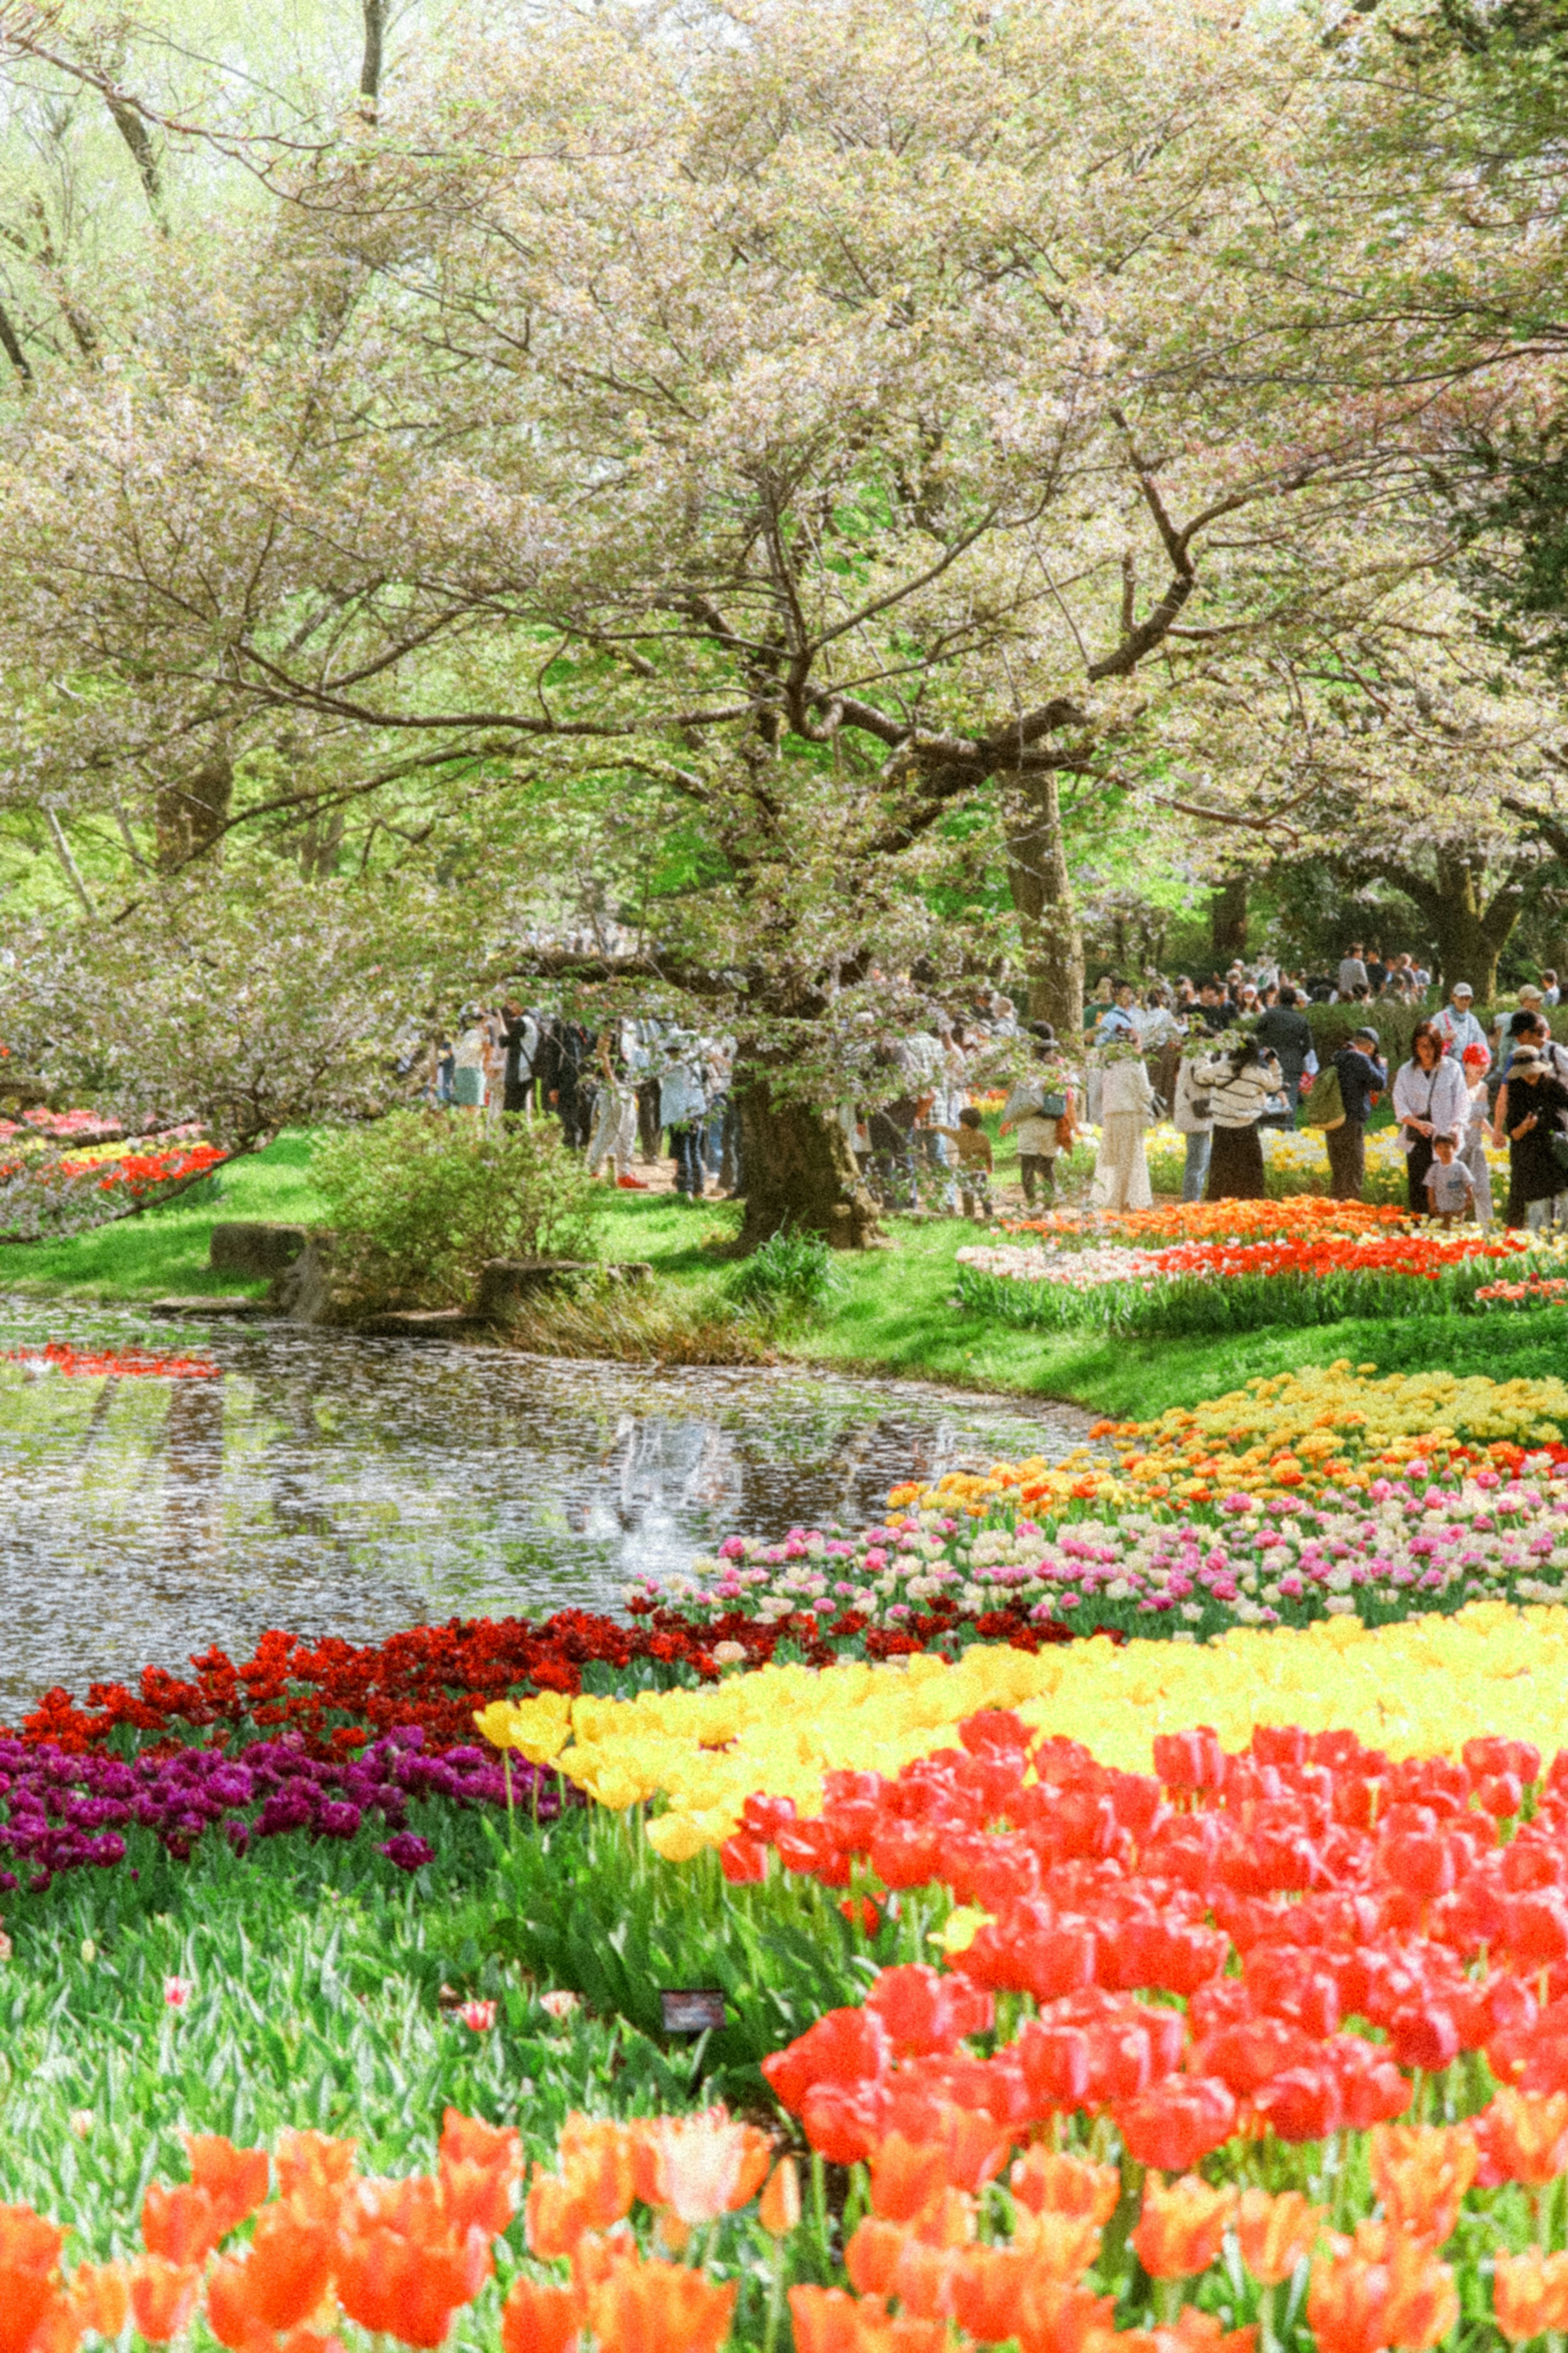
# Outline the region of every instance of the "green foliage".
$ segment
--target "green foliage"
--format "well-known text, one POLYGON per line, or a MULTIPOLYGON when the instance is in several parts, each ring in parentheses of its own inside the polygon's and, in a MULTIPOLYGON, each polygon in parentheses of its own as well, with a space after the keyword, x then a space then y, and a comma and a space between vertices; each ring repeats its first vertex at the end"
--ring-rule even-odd
POLYGON ((1313 1273, 1232 1274, 1217 1279, 1178 1278, 1166 1282, 1107 1283, 1079 1291, 1056 1282, 1015 1281, 961 1266, 956 1279, 962 1302, 1002 1322, 1039 1329, 1085 1327, 1148 1337, 1245 1333, 1271 1325, 1319 1326, 1356 1318, 1393 1321, 1471 1310, 1477 1290, 1498 1281, 1521 1281, 1531 1271, 1528 1260, 1521 1258, 1477 1261, 1421 1278, 1373 1271, 1342 1270, 1313 1273))
POLYGON ((777 1322, 818 1320, 841 1295, 844 1286, 826 1243, 818 1236, 788 1227, 774 1233, 728 1277, 724 1287, 731 1303, 750 1314, 777 1322))
POLYGON ((757 2069, 760 2059, 801 2033, 827 2009, 858 2001, 877 1968, 925 1956, 923 1932, 945 1915, 947 1902, 907 1900, 900 1920, 885 1922, 868 1941, 840 1913, 837 1898, 815 1880, 776 1873, 760 1885, 727 1886, 712 1852, 672 1870, 646 1846, 637 1808, 619 1818, 595 1805, 585 1815, 572 1813, 537 1836, 521 1834, 494 1886, 454 1924, 542 1980, 573 1989, 599 2014, 620 2017, 647 2036, 660 2032, 660 1990, 705 1988, 724 1993, 728 2023, 704 2040, 700 2058, 715 2088, 738 2104, 771 2100, 757 2069))
MULTIPOLYGON (((5 2141, 5 2194, 73 2223, 80 2253, 99 2260, 124 2251, 147 2180, 187 2179, 184 2131, 225 2132, 241 2143, 271 2142, 281 2128, 313 2128, 356 2137, 364 2170, 402 2174, 431 2165, 445 2105, 520 2128, 529 2157, 546 2160, 568 2110, 646 2114, 687 2105, 692 2075, 687 2053, 668 2055, 625 2023, 579 2011, 558 2023, 541 2009, 533 1984, 453 1929, 451 1901, 490 1883, 494 1825, 447 1810, 417 1823, 439 1842, 437 1861, 408 1880, 378 1855, 370 1831, 348 1843, 308 1843, 301 1834, 260 1842, 243 1860, 210 1838, 186 1865, 160 1857, 133 1883, 124 1871, 69 1874, 40 1897, 16 1895, 5 1904, 15 1957, 0 1968, 0 2130, 5 2141), (448 2008, 454 1995, 496 2000, 495 2027, 474 2033, 448 2008), (195 1988, 183 2012, 165 2006, 164 1978, 177 1974, 195 1988)), ((458 2321, 457 2347, 494 2349, 497 2288, 458 2321)), ((509 2241, 521 2253, 521 2222, 509 2241)))
POLYGON ((465 1303, 488 1259, 592 1254, 599 1195, 578 1157, 566 1151, 556 1122, 508 1114, 496 1124, 462 1111, 422 1109, 394 1112, 377 1122, 326 1134, 317 1146, 311 1172, 341 1240, 334 1270, 361 1300, 465 1303))

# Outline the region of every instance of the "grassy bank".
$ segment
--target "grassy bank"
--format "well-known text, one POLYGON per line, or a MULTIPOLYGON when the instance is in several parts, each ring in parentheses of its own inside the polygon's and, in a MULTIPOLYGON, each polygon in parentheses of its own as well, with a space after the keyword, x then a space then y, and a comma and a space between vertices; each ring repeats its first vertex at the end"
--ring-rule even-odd
MULTIPOLYGON (((1419 1315, 1398 1324, 1363 1320, 1241 1335, 1139 1343, 1100 1335, 1042 1334, 1005 1327, 953 1303, 955 1253, 978 1229, 958 1219, 891 1220, 892 1247, 838 1261, 843 1292, 826 1317, 795 1345, 799 1355, 835 1366, 1074 1400, 1103 1413, 1149 1415, 1262 1376, 1342 1356, 1393 1372, 1436 1367, 1506 1378, 1559 1370, 1563 1339, 1561 1316, 1419 1315)), ((223 1175, 221 1198, 170 1208, 63 1242, 14 1248, 0 1256, 0 1286, 47 1297, 128 1301, 247 1288, 211 1274, 206 1262, 212 1224, 223 1219, 319 1219, 323 1206, 310 1184, 310 1138, 293 1134, 223 1175)), ((739 1226, 740 1208, 720 1201, 690 1206, 671 1196, 607 1194, 602 1242, 606 1258, 651 1261, 660 1286, 696 1307, 719 1305, 725 1265, 720 1251, 739 1226)))
POLYGON ((310 1183, 310 1138, 304 1134, 286 1134, 264 1153, 237 1161, 194 1195, 70 1239, 0 1248, 0 1288, 68 1298, 121 1301, 261 1289, 239 1284, 211 1273, 207 1261, 212 1226, 220 1219, 314 1222, 324 1215, 324 1204, 310 1183))

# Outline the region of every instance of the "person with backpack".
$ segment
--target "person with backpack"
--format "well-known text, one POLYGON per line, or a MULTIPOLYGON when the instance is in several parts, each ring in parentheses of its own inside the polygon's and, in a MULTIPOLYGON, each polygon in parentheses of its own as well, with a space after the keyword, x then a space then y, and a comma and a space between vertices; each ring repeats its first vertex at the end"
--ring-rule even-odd
POLYGON ((1544 1056, 1533 1043, 1521 1043, 1515 1050, 1497 1103, 1496 1132, 1508 1137, 1510 1161, 1507 1226, 1537 1229, 1568 1223, 1568 1134, 1563 1125, 1568 1112, 1568 1089, 1551 1072, 1544 1056))
POLYGON ((1212 1101, 1207 1090, 1199 1084, 1194 1074, 1199 1061, 1211 1050, 1207 1032, 1198 1029, 1187 1039, 1176 1077, 1173 1111, 1173 1125, 1184 1139, 1184 1160, 1182 1187, 1183 1203, 1194 1203, 1203 1200, 1212 1148, 1214 1124, 1212 1101))
POLYGON ((1309 1124, 1323 1129, 1329 1158, 1331 1198, 1361 1201, 1365 1179, 1364 1138, 1367 1117, 1387 1085, 1386 1067, 1380 1055, 1378 1032, 1363 1025, 1331 1058, 1313 1086, 1306 1112, 1309 1124))
POLYGON ((998 1131, 1004 1135, 1016 1126, 1020 1157, 1020 1177, 1026 1206, 1034 1207, 1037 1182, 1044 1202, 1053 1198, 1056 1158, 1072 1148, 1074 1105, 1071 1091, 1048 1067, 1056 1052, 1054 1034, 1036 1029, 1038 1060, 1047 1067, 1015 1083, 1003 1110, 998 1131))

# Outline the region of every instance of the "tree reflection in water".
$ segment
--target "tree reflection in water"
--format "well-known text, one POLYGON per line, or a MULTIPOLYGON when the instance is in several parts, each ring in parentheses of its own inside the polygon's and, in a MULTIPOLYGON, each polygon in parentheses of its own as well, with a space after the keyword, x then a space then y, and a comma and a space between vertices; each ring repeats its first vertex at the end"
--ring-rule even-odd
MULTIPOLYGON (((369 1640, 421 1619, 584 1606, 617 1610, 627 1581, 675 1570, 734 1531, 781 1537, 793 1526, 874 1520, 895 1480, 1009 1455, 1061 1453, 1082 1438, 1088 1418, 1075 1410, 792 1369, 651 1368, 524 1358, 498 1350, 361 1341, 281 1325, 207 1328, 199 1341, 221 1378, 122 1379, 0 1363, 0 1497, 8 1539, 0 1555, 0 1601, 9 1638, 0 1669, 0 1715, 11 1716, 47 1684, 132 1676, 149 1661, 174 1667, 213 1641, 237 1654, 269 1626, 369 1640)), ((79 1348, 195 1350, 195 1335, 116 1311, 59 1311, 0 1299, 0 1351, 66 1340, 79 1348)))

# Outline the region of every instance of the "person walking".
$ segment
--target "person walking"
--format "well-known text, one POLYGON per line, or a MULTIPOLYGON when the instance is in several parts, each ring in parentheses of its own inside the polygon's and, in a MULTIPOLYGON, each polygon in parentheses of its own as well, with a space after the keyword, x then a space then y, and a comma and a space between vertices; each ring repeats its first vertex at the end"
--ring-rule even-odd
POLYGON ((1350 1001, 1368 987, 1368 972, 1363 955, 1362 944, 1358 941, 1352 944, 1339 963, 1336 977, 1337 995, 1342 1001, 1350 1001))
POLYGON ((1133 1037, 1100 1050, 1102 1055, 1100 1140, 1091 1185, 1090 1202, 1094 1208, 1113 1213, 1152 1207, 1152 1197, 1143 1137, 1153 1118, 1153 1102, 1148 1076, 1133 1037))
POLYGON ((1184 1139, 1185 1153, 1182 1186, 1183 1203, 1194 1203, 1203 1200, 1212 1149, 1214 1125, 1212 1102, 1208 1090, 1199 1084, 1194 1074, 1198 1061, 1212 1053, 1212 1043, 1206 1032, 1200 1031, 1187 1041, 1177 1072, 1173 1110, 1173 1125, 1184 1139))
POLYGON ((1379 1034, 1369 1026, 1362 1026, 1331 1060, 1339 1081, 1344 1117, 1325 1131, 1331 1177, 1330 1194, 1336 1199, 1360 1201, 1365 1185, 1364 1139, 1367 1116, 1387 1085, 1386 1067, 1381 1056, 1379 1034))
POLYGON ((1565 1142, 1563 1115, 1568 1113, 1568 1088, 1551 1072, 1535 1045, 1520 1042, 1498 1098, 1496 1129, 1500 1138, 1506 1134, 1510 1150, 1510 1189, 1506 1221, 1510 1229, 1538 1229, 1568 1223, 1568 1168, 1555 1147, 1565 1142))
POLYGON ((1273 1052, 1282 1073, 1287 1107, 1285 1113, 1268 1115, 1264 1124, 1292 1129, 1296 1126, 1301 1082, 1313 1051, 1313 1040, 1310 1022, 1299 1004, 1296 989, 1289 986, 1280 986, 1277 1003, 1266 1008, 1253 1031, 1260 1047, 1273 1052))
POLYGON ((1467 1047, 1461 1059, 1467 1092, 1467 1118, 1457 1156, 1462 1160, 1473 1181, 1476 1219, 1483 1228, 1489 1226, 1495 1214, 1489 1166, 1486 1155, 1486 1145, 1490 1123, 1485 1047, 1467 1047))
POLYGON ((502 1109, 505 1113, 520 1114, 529 1111, 533 1078, 533 1063, 540 1039, 540 1024, 511 997, 503 1002, 501 1013, 504 1056, 502 1109))
POLYGON ((1462 1058, 1446 1054, 1434 1022, 1423 1019, 1414 1027, 1410 1056, 1394 1075, 1392 1105, 1399 1126, 1400 1147, 1407 1156, 1407 1206, 1412 1216, 1425 1218, 1428 1213, 1426 1177, 1433 1160, 1433 1138, 1436 1134, 1458 1136, 1464 1133, 1468 1119, 1469 1101, 1462 1058))
POLYGON ((1037 1182, 1046 1202, 1054 1197, 1055 1162, 1059 1154, 1071 1148, 1074 1106, 1072 1092, 1048 1068, 1056 1050, 1053 1034, 1043 1025, 1035 1032, 1041 1070, 1015 1082, 1000 1117, 999 1133, 1005 1134, 1016 1127, 1020 1156, 1020 1180, 1026 1207, 1034 1207, 1037 1182))
POLYGON ((1468 1047, 1475 1045, 1487 1050, 1489 1069, 1492 1055, 1482 1026, 1473 1010, 1474 992, 1470 984, 1463 980, 1454 983, 1449 1003, 1433 1018, 1432 1026, 1439 1039, 1445 1053, 1460 1059, 1468 1047))
POLYGON ((1207 1092, 1213 1124, 1213 1138, 1205 1192, 1206 1200, 1263 1199, 1267 1192, 1258 1121, 1270 1097, 1279 1094, 1283 1082, 1279 1061, 1248 1032, 1233 1040, 1220 1039, 1196 1065, 1193 1076, 1207 1092))
POLYGON ((688 1050, 690 1042, 673 1038, 666 1041, 666 1063, 660 1074, 659 1126, 668 1131, 676 1163, 676 1194, 698 1201, 703 1197, 705 1175, 701 1149, 701 1127, 707 1107, 707 1097, 698 1071, 695 1051, 688 1050))
POLYGON ((489 1032, 479 1008, 471 1006, 464 1010, 462 1029, 453 1055, 452 1102, 464 1110, 481 1111, 486 1102, 487 1070, 490 1047, 489 1032))
POLYGON ((609 1029, 600 1034, 596 1051, 601 1082, 595 1101, 593 1123, 586 1147, 586 1167, 589 1176, 596 1176, 602 1164, 608 1162, 611 1181, 622 1189, 647 1189, 633 1174, 631 1166, 637 1144, 637 1096, 622 1066, 618 1067, 609 1029))

